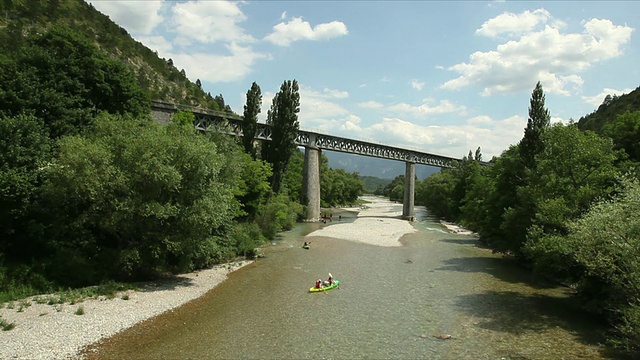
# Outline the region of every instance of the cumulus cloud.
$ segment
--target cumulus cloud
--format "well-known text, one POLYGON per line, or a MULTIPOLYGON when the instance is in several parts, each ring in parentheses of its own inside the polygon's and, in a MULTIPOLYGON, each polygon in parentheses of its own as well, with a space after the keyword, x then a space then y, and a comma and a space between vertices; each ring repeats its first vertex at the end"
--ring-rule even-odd
POLYGON ((246 75, 250 73, 255 62, 261 59, 270 59, 269 55, 256 52, 250 47, 243 47, 232 43, 226 47, 230 53, 229 55, 220 55, 205 53, 177 54, 170 54, 176 66, 187 69, 187 76, 193 81, 197 79, 214 83, 219 82, 230 82, 243 79, 246 75))
POLYGON ((301 17, 297 17, 287 22, 281 22, 273 27, 273 32, 263 39, 279 46, 288 46, 292 43, 301 40, 324 40, 347 35, 348 31, 346 25, 339 21, 335 21, 319 24, 312 28, 309 22, 305 21, 301 17))
POLYGON ((425 82, 419 82, 418 80, 414 79, 409 82, 409 83, 411 86, 413 88, 419 91, 421 91, 423 88, 425 84, 425 82))
POLYGON ((476 30, 476 34, 490 37, 494 37, 504 33, 512 35, 523 33, 533 30, 538 24, 545 23, 551 18, 551 14, 546 9, 538 9, 533 11, 528 10, 520 14, 516 14, 508 12, 499 15, 485 22, 480 28, 476 30))
POLYGON ((425 115, 436 114, 440 114, 456 112, 465 112, 465 106, 458 106, 452 103, 448 100, 441 100, 437 105, 433 106, 425 102, 425 103, 415 106, 410 104, 404 103, 400 103, 389 106, 387 110, 395 112, 400 112, 404 113, 409 114, 415 117, 424 117, 425 115))
POLYGON ((164 20, 163 16, 160 14, 164 1, 102 1, 91 0, 87 1, 99 11, 107 15, 115 22, 132 33, 139 34, 150 34, 155 27, 164 20))
POLYGON ((300 117, 301 126, 308 126, 317 129, 322 122, 345 116, 351 113, 341 105, 332 100, 344 98, 343 95, 336 96, 336 94, 347 93, 335 90, 325 89, 321 92, 305 87, 301 87, 300 92, 300 117))
POLYGON ((422 126, 399 118, 383 118, 382 121, 365 128, 360 128, 358 132, 352 128, 352 132, 357 133, 366 138, 382 139, 396 147, 403 147, 419 151, 454 157, 461 157, 466 155, 470 149, 474 151, 480 146, 484 159, 488 160, 494 156, 498 156, 511 145, 518 143, 522 137, 526 119, 516 116, 497 121, 487 116, 482 116, 483 127, 474 126, 471 120, 466 124, 456 125, 451 124, 422 126))
POLYGON ((175 24, 175 30, 182 41, 196 41, 202 43, 209 44, 217 42, 229 42, 244 43, 256 41, 251 35, 246 34, 244 29, 238 25, 247 19, 240 9, 237 3, 228 1, 202 1, 196 2, 176 3, 172 9, 173 14, 172 20, 175 24))
MULTIPOLYGON (((583 23, 584 31, 580 33, 562 33, 559 27, 546 24, 542 30, 530 32, 500 45, 494 50, 485 52, 478 51, 471 55, 469 62, 453 65, 447 69, 456 72, 461 76, 443 83, 442 88, 453 90, 472 85, 483 87, 482 96, 530 89, 537 81, 541 80, 546 92, 567 95, 574 89, 579 89, 583 82, 579 73, 589 68, 594 64, 620 55, 623 51, 623 46, 629 42, 634 29, 628 26, 614 25, 610 20, 592 19, 583 23)), ((501 28, 494 21, 499 16, 485 23, 480 30, 489 34, 505 33, 509 29, 512 33, 515 29, 506 25, 506 19, 501 28)), ((525 30, 547 18, 546 12, 536 10, 528 16, 532 18, 527 25, 521 28, 525 30)))

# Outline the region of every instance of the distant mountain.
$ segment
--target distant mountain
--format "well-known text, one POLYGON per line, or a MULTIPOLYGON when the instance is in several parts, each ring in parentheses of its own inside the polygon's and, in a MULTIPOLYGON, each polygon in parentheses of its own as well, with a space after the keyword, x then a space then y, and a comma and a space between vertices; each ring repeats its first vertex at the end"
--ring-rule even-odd
MULTIPOLYGON (((357 172, 362 176, 370 176, 379 178, 392 180, 399 175, 405 175, 405 163, 401 161, 390 160, 370 157, 366 156, 350 154, 325 150, 321 153, 326 156, 329 161, 329 167, 336 169, 343 169, 349 173, 357 172)), ((416 165, 416 175, 419 180, 424 180, 427 176, 440 171, 440 167, 435 167, 423 165, 416 165)))

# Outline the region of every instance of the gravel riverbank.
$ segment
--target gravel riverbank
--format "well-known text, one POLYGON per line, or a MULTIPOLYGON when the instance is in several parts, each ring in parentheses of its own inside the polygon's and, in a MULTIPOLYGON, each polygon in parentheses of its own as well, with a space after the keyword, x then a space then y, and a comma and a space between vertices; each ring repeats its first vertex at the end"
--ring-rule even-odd
MULTIPOLYGON (((4 304, 0 310, 0 316, 5 322, 16 324, 14 329, 0 332, 0 359, 77 359, 80 351, 85 347, 115 334, 140 322, 180 306, 203 295, 228 278, 227 274, 250 263, 250 261, 240 261, 192 273, 181 275, 166 281, 150 283, 137 290, 120 293, 113 299, 88 299, 72 305, 68 303, 57 305, 39 304, 35 297, 17 301, 12 304, 4 304)), ((39 298, 49 298, 46 294, 39 298)))

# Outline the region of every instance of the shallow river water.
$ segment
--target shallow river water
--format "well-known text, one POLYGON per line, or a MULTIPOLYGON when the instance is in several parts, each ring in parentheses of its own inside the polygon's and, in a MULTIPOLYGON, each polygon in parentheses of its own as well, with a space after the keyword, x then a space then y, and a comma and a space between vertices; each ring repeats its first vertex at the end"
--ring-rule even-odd
MULTIPOLYGON (((136 326, 110 339, 98 348, 97 358, 114 359, 442 359, 607 359, 604 347, 599 345, 602 326, 574 307, 567 288, 535 284, 530 273, 486 249, 472 236, 447 233, 442 225, 427 216, 424 210, 417 210, 416 233, 403 236, 400 247, 383 247, 337 239, 313 237, 311 250, 301 249, 303 237, 324 224, 301 224, 264 249, 265 257, 231 274, 228 279, 205 296, 182 307, 136 326), (309 293, 308 289, 318 277, 326 278, 328 272, 341 281, 339 289, 321 293, 309 293), (451 335, 450 339, 438 339, 437 334, 451 335)), ((352 221, 355 214, 342 212, 342 223, 352 221)))

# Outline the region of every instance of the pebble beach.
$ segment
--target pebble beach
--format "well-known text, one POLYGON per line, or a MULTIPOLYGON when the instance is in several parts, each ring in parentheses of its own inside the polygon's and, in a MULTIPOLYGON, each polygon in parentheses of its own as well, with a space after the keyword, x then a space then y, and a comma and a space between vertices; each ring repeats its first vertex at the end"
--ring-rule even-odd
POLYGON ((37 300, 49 298, 56 295, 42 295, 3 305, 0 311, 1 318, 7 323, 12 323, 16 326, 12 330, 0 331, 0 359, 79 359, 81 350, 85 347, 162 313, 172 310, 203 295, 224 281, 229 273, 247 265, 250 261, 242 261, 218 266, 213 268, 183 275, 165 281, 147 284, 138 290, 119 293, 113 298, 86 299, 80 302, 50 305, 37 300))

